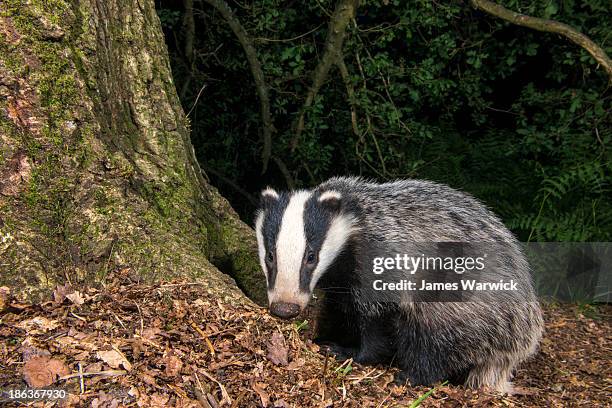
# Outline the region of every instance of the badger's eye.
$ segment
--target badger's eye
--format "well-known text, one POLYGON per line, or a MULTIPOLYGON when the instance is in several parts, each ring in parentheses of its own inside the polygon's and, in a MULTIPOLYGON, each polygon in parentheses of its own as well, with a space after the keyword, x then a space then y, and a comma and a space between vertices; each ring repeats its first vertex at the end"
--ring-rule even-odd
POLYGON ((313 251, 309 250, 307 254, 306 259, 307 264, 313 264, 316 260, 316 255, 313 251))
POLYGON ((267 262, 272 263, 274 260, 274 255, 272 251, 268 251, 266 258, 267 262))

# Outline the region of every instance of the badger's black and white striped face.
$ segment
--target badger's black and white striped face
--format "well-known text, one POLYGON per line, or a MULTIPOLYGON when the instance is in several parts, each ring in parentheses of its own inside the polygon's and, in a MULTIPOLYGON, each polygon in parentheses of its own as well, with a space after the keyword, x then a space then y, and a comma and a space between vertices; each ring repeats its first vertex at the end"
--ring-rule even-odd
POLYGON ((262 192, 261 207, 256 219, 256 229, 261 266, 266 276, 270 309, 273 314, 286 318, 296 316, 307 304, 312 292, 318 281, 342 250, 355 228, 355 219, 351 214, 343 210, 343 197, 338 191, 311 191, 277 192, 271 189, 267 189, 262 192))

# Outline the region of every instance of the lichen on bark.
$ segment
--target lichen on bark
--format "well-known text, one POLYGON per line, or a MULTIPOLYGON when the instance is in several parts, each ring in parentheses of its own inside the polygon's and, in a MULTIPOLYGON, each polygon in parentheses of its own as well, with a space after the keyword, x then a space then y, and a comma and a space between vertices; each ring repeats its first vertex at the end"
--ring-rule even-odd
POLYGON ((258 270, 252 231, 241 222, 228 204, 202 177, 190 142, 188 125, 175 91, 159 21, 152 1, 118 1, 93 0, 78 2, 56 0, 43 2, 10 0, 0 3, 0 199, 0 238, 10 235, 0 247, 0 284, 14 287, 21 295, 36 299, 53 289, 58 283, 103 280, 109 271, 118 267, 128 267, 144 280, 185 276, 208 282, 210 289, 240 298, 240 293, 211 262, 221 265, 229 262, 237 276, 248 280, 257 301, 265 300, 263 277, 258 270))

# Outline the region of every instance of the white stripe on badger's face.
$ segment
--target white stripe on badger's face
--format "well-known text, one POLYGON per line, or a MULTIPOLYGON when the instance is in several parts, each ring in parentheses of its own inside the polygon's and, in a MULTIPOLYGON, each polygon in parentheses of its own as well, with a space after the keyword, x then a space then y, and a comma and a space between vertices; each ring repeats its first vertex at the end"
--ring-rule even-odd
POLYGON ((285 302, 297 304, 304 308, 308 302, 310 295, 301 292, 299 287, 301 267, 306 246, 306 238, 304 230, 304 216, 305 204, 313 192, 301 190, 294 193, 291 197, 283 215, 281 225, 276 242, 276 262, 277 272, 273 289, 267 294, 270 304, 274 302, 285 302))
POLYGON ((255 228, 258 245, 258 249, 261 268, 265 275, 267 284, 268 284, 268 272, 265 261, 266 252, 265 247, 263 232, 264 211, 259 211, 259 212, 256 218, 255 228))
POLYGON ((332 220, 323 243, 319 252, 319 261, 312 275, 310 283, 310 291, 313 291, 318 281, 338 255, 339 255, 351 234, 356 230, 355 219, 351 216, 343 215, 339 215, 332 220))

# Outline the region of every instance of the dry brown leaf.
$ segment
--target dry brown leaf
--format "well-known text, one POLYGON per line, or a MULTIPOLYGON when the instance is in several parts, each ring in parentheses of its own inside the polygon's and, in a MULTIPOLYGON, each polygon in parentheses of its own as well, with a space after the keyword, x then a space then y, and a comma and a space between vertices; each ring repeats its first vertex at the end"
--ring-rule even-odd
POLYGON ((70 300, 74 305, 81 306, 85 301, 85 300, 80 292, 76 291, 73 291, 75 292, 66 295, 66 298, 70 300))
POLYGON ((269 394, 264 390, 267 386, 267 384, 259 382, 256 382, 252 384, 252 388, 258 395, 260 397, 261 403, 263 407, 267 407, 270 403, 270 399, 269 394))
POLYGON ((71 292, 71 288, 69 283, 64 284, 66 285, 58 285, 53 292, 53 296, 55 304, 56 303, 61 304, 66 297, 67 294, 71 292))
POLYGON ((141 337, 142 337, 149 340, 154 340, 155 338, 161 331, 158 327, 151 327, 143 330, 141 337))
POLYGON ((58 320, 53 320, 42 316, 38 316, 33 318, 20 322, 17 326, 23 329, 30 334, 37 334, 44 333, 48 331, 53 330, 59 326, 58 320))
POLYGON ((275 408, 288 408, 291 406, 283 399, 278 399, 280 400, 276 400, 273 405, 274 407, 275 408))
POLYGON ((183 366, 182 362, 171 350, 164 359, 165 366, 166 366, 165 370, 165 374, 169 377, 174 377, 179 374, 183 366))
POLYGON ((270 361, 276 365, 281 365, 285 366, 288 365, 288 350, 285 344, 284 338, 282 334, 278 332, 274 332, 271 337, 270 342, 267 343, 267 348, 268 352, 267 357, 270 361))
POLYGON ((49 351, 39 348, 31 344, 31 338, 27 338, 22 344, 21 350, 22 356, 22 360, 24 363, 35 357, 44 356, 50 356, 51 354, 49 351))
POLYGON ((7 286, 3 286, 1 287, 0 288, 0 312, 7 308, 9 304, 10 290, 7 286))
POLYGON ((138 372, 138 377, 145 383, 152 386, 157 386, 157 384, 155 378, 151 375, 147 373, 141 372, 139 374, 138 372))
POLYGON ((30 387, 36 388, 50 386, 55 381, 57 377, 68 375, 70 371, 66 365, 61 361, 56 359, 52 359, 47 356, 39 356, 29 359, 25 364, 23 370, 24 379, 30 387))
POLYGON ((104 351, 97 351, 97 357, 103 361, 107 364, 112 368, 119 368, 121 365, 125 370, 130 371, 131 369, 131 365, 123 353, 115 349, 104 351))
POLYGON ((287 365, 286 369, 289 370, 297 370, 301 368, 305 363, 305 359, 302 358, 298 358, 293 360, 287 365))
POLYGON ((150 401, 150 405, 148 405, 152 408, 166 408, 168 405, 169 397, 170 396, 162 394, 156 393, 151 396, 150 401))
POLYGON ((100 391, 99 395, 91 401, 91 408, 117 408, 121 402, 115 398, 111 395, 107 394, 103 391, 100 391))

